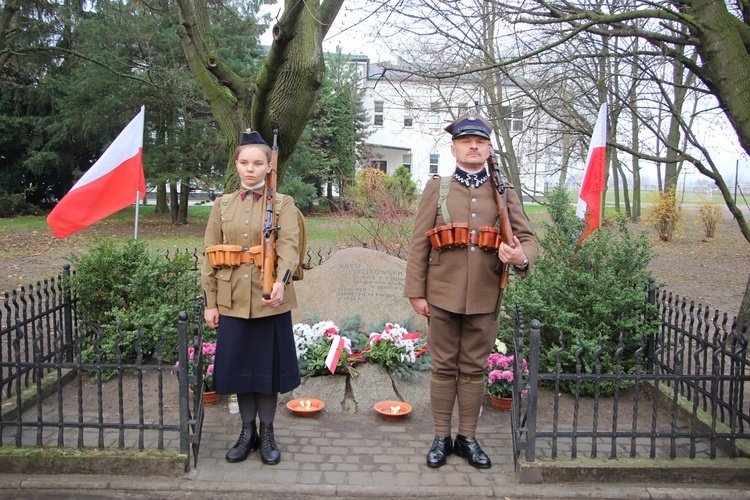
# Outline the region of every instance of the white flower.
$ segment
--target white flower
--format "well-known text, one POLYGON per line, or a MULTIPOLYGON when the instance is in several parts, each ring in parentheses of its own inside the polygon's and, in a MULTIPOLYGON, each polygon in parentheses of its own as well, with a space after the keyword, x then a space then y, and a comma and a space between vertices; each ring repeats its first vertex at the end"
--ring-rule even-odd
POLYGON ((507 352, 507 348, 506 344, 498 339, 497 339, 495 343, 496 350, 500 353, 502 354, 506 354, 507 352))

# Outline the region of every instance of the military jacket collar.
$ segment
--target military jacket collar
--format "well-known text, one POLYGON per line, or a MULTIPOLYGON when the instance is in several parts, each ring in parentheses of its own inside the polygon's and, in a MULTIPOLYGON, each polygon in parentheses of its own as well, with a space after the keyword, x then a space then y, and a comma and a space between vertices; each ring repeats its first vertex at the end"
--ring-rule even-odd
POLYGON ((470 173, 458 166, 457 165, 453 178, 462 184, 470 188, 476 188, 480 186, 489 179, 488 173, 484 168, 475 173, 470 173))

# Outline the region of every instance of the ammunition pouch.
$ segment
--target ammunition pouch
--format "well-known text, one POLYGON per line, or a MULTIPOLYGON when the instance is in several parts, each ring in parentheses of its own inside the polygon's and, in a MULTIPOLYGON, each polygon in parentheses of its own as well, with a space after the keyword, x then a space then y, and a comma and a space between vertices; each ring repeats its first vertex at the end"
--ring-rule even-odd
POLYGON ((262 267, 261 250, 261 245, 252 246, 248 251, 244 251, 240 245, 227 245, 221 244, 207 247, 206 254, 212 266, 217 269, 227 267, 235 268, 244 263, 254 263, 258 268, 262 267))
POLYGON ((432 248, 439 251, 454 248, 461 248, 470 245, 476 245, 483 250, 493 252, 498 250, 500 243, 500 230, 492 226, 481 226, 478 231, 471 231, 471 226, 467 223, 451 223, 434 228, 426 232, 425 235, 430 241, 432 248))

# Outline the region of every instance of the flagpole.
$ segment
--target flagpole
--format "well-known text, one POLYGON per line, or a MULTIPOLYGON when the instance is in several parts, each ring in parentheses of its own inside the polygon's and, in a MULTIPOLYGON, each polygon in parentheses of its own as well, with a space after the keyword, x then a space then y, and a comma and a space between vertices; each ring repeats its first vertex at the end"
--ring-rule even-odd
POLYGON ((136 190, 135 213, 134 234, 134 239, 137 240, 138 232, 138 228, 139 208, 140 194, 140 190, 136 190))

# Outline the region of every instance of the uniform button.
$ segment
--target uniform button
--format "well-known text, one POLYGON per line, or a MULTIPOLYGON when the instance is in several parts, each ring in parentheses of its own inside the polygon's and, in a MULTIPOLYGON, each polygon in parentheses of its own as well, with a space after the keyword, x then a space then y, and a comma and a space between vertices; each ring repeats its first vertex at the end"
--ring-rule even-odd
POLYGON ((219 277, 223 279, 224 275, 222 274, 220 274, 219 277))
POLYGON ((432 262, 432 258, 431 257, 427 260, 430 262, 432 262))
POLYGON ((250 208, 248 207, 249 208, 245 208, 245 212, 248 213, 250 212, 250 208))
POLYGON ((246 232, 243 236, 244 239, 247 239, 248 238, 248 234, 246 232))
POLYGON ((471 200, 471 202, 475 203, 477 202, 477 198, 473 197, 471 200))
POLYGON ((246 274, 242 277, 246 280, 249 279, 249 274, 246 274))
POLYGON ((476 248, 478 247, 472 246, 470 248, 471 251, 476 251, 476 248))
POLYGON ((476 218, 477 216, 477 214, 476 213, 472 213, 471 216, 471 218, 476 218))
POLYGON ((221 221, 224 222, 226 220, 225 217, 221 217, 221 221))
POLYGON ((249 223, 248 219, 247 221, 246 219, 244 222, 244 225, 248 225, 249 223))
POLYGON ((470 234, 475 234, 478 232, 474 229, 473 228, 470 232, 470 234))

